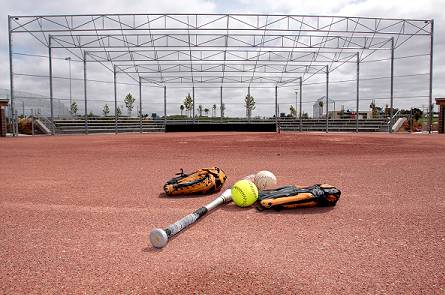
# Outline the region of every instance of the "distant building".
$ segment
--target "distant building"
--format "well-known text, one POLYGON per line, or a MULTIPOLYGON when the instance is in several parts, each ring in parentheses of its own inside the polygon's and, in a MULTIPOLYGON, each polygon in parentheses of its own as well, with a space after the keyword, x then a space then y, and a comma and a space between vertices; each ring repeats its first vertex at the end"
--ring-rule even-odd
POLYGON ((8 105, 9 101, 8 99, 4 98, 0 98, 0 137, 4 137, 6 136, 7 128, 6 111, 6 106, 8 105))
MULTIPOLYGON (((324 96, 320 98, 313 104, 313 118, 317 118, 315 119, 322 118, 326 118, 326 97, 324 96), (320 102, 322 102, 322 107, 320 106, 320 102)), ((330 111, 334 111, 335 109, 335 100, 328 98, 329 108, 330 111)))
MULTIPOLYGON (((336 101, 330 98, 329 99, 329 119, 356 119, 357 115, 355 110, 351 110, 349 109, 345 110, 343 105, 339 111, 336 107, 336 101)), ((316 101, 313 105, 313 118, 317 119, 326 118, 326 98, 327 97, 323 96, 316 101), (320 107, 320 102, 322 102, 324 106, 320 107)), ((358 111, 358 119, 372 119, 372 111, 358 111)))

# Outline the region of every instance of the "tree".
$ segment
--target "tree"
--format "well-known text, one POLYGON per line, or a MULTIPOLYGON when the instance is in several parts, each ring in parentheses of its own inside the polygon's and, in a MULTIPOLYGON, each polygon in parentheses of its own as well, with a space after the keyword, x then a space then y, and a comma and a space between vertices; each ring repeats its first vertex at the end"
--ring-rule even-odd
POLYGON ((343 118, 345 114, 345 109, 343 104, 341 107, 340 113, 339 111, 340 118, 343 118))
MULTIPOLYGON (((387 103, 385 106, 384 113, 386 117, 390 117, 391 115, 391 109, 388 105, 387 103)), ((398 111, 398 109, 396 108, 392 108, 392 111, 393 115, 397 113, 398 111)))
POLYGON ((91 111, 88 113, 88 117, 94 117, 94 115, 91 111))
POLYGON ((190 93, 188 93, 188 94, 185 98, 183 104, 185 108, 189 113, 190 118, 191 116, 191 111, 193 107, 193 99, 190 95, 190 93))
POLYGON ((78 107, 76 102, 73 100, 70 106, 70 112, 73 116, 77 116, 78 107))
POLYGON ((290 116, 297 117, 297 113, 295 107, 292 105, 291 104, 289 109, 290 111, 290 116))
POLYGON ((421 110, 418 108, 414 108, 412 109, 412 113, 413 115, 415 120, 417 121, 421 118, 423 114, 422 110, 421 110))
POLYGON ((102 111, 105 117, 109 114, 110 110, 108 105, 106 103, 105 106, 104 106, 102 111))
POLYGON ((371 104, 369 106, 370 110, 371 108, 372 113, 372 117, 375 118, 376 118, 378 113, 377 108, 377 107, 374 100, 372 100, 371 104))
POLYGON ((389 117, 391 113, 391 111, 387 103, 385 106, 384 113, 386 117, 389 117))
POLYGON ((225 108, 225 104, 223 104, 225 103, 221 104, 220 108, 221 114, 222 119, 224 116, 225 108))
POLYGON ((323 113, 323 110, 324 102, 321 100, 318 101, 319 109, 319 118, 321 118, 323 113))
POLYGON ((213 104, 212 109, 212 117, 215 117, 216 115, 216 111, 217 107, 216 104, 213 104))
POLYGON ((184 105, 181 104, 180 107, 181 117, 183 114, 183 112, 185 108, 184 105))
POLYGON ((133 109, 133 105, 135 101, 135 98, 130 94, 132 93, 128 93, 124 99, 125 105, 128 111, 128 115, 131 116, 131 113, 133 109))
POLYGON ((381 113, 379 112, 383 109, 380 107, 376 106, 375 101, 373 100, 370 105, 370 107, 372 111, 372 117, 375 118, 381 113))
POLYGON ((200 118, 202 115, 203 109, 202 105, 199 105, 197 109, 197 110, 199 113, 200 118))
POLYGON ((120 117, 122 113, 122 111, 120 107, 117 107, 116 109, 116 113, 117 117, 120 117))
POLYGON ((255 101, 254 97, 249 94, 247 94, 244 101, 245 101, 246 115, 250 122, 250 120, 252 113, 252 111, 256 108, 255 105, 255 101))
POLYGON ((208 116, 209 110, 210 109, 206 108, 204 110, 205 115, 208 116))

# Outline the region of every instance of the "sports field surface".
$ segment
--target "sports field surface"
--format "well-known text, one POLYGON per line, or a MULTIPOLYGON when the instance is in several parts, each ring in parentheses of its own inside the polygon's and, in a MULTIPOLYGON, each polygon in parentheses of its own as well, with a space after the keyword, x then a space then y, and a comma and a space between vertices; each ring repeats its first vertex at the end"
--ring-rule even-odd
POLYGON ((92 294, 339 294, 445 294, 445 136, 435 135, 252 133, 173 133, 169 134, 138 134, 7 138, 0 141, 0 293, 8 294, 49 293, 92 294), (278 185, 329 183, 341 189, 342 195, 335 208, 312 208, 274 212, 259 212, 254 208, 239 208, 230 203, 220 207, 174 238, 160 251, 149 246, 148 233, 153 227, 164 227, 214 199, 218 195, 180 198, 168 198, 161 195, 163 183, 182 168, 187 172, 207 166, 220 166, 228 176, 225 188, 244 176, 262 170, 270 170, 278 177, 278 185))

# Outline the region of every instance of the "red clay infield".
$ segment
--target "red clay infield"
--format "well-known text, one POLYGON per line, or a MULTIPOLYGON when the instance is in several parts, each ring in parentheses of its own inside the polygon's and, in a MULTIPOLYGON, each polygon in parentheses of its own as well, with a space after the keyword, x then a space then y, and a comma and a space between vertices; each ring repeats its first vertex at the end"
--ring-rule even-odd
POLYGON ((361 294, 365 293, 378 294, 443 294, 445 290, 445 193, 445 136, 435 135, 341 134, 269 134, 223 133, 178 134, 150 134, 8 138, 0 140, 0 265, 0 293, 49 293, 222 294, 361 294), (242 209, 230 204, 218 209, 169 242, 163 250, 155 250, 148 245, 148 232, 154 227, 163 227, 212 200, 215 196, 180 198, 167 198, 160 196, 163 183, 183 167, 186 171, 213 165, 223 168, 229 177, 226 188, 236 180, 255 171, 268 169, 278 176, 279 185, 329 183, 343 190, 341 198, 335 209, 318 208, 276 212, 258 212, 253 208, 242 209))

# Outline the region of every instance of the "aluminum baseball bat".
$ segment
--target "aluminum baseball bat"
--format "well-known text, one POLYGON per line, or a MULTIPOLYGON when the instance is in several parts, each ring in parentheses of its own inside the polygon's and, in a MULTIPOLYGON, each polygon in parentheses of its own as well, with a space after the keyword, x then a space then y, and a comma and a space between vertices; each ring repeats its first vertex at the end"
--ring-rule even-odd
POLYGON ((218 197, 211 202, 179 220, 164 229, 158 228, 153 229, 150 233, 149 238, 152 245, 156 248, 163 248, 168 242, 169 238, 170 238, 189 226, 194 223, 208 212, 213 209, 224 203, 230 202, 232 198, 231 193, 231 189, 227 189, 218 197))

